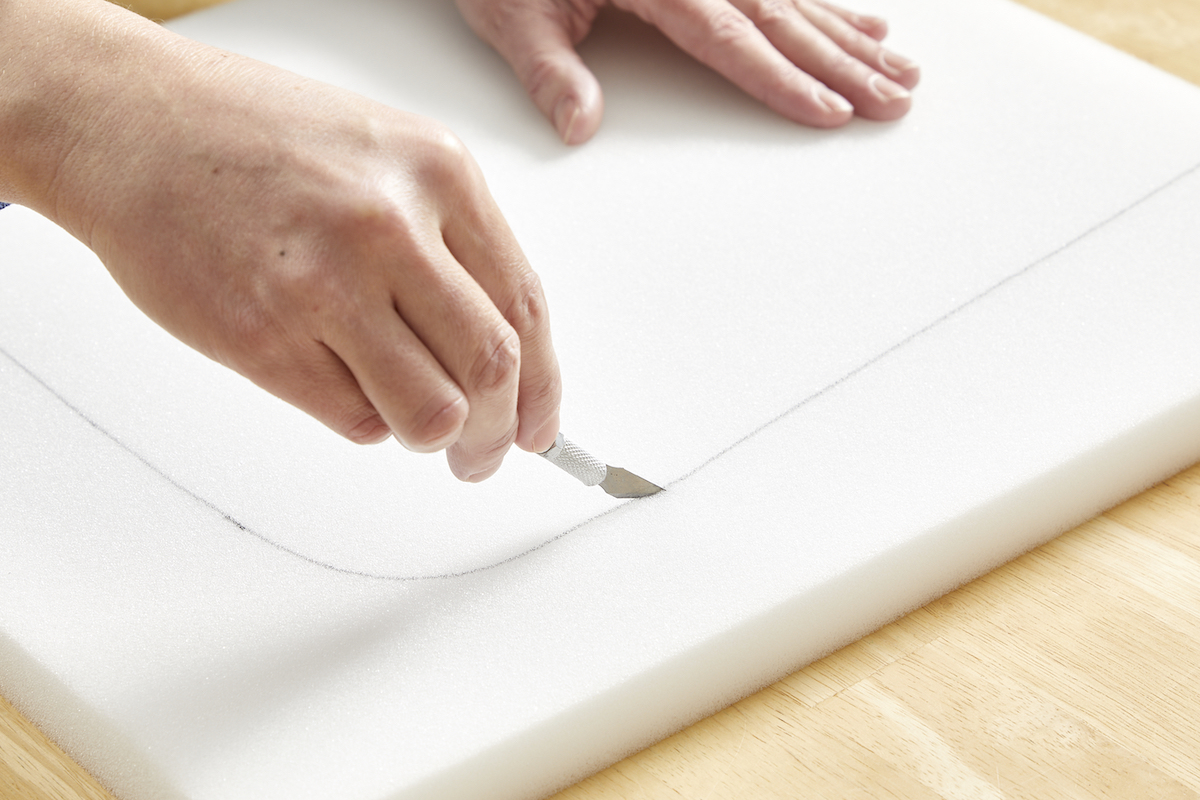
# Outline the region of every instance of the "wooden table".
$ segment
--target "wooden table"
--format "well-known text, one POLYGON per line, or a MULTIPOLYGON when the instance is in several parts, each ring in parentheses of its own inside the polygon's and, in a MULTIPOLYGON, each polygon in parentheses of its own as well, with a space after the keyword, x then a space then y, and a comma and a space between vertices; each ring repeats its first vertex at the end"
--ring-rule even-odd
MULTIPOLYGON (((863 798, 1200 798, 1200 466, 1196 466, 1069 533, 778 683, 559 794, 555 800, 639 800, 799 797, 832 800, 863 798)), ((1028 5, 1200 85, 1200 0, 1022 0, 1028 5)), ((112 800, 109 794, 0 698, 0 798, 39 800, 112 800)), ((206 2, 202 0, 144 0, 136 6, 149 16, 165 18, 206 2)))

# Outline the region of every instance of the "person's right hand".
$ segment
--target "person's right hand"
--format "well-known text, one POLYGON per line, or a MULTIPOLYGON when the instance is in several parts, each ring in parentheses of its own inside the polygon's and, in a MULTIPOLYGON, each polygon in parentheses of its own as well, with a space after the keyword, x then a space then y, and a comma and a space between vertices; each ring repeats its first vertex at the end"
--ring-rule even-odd
POLYGON ((62 90, 63 101, 53 127, 42 118, 33 123, 60 144, 26 196, 6 198, 29 204, 62 224, 96 252, 132 301, 171 333, 356 442, 378 442, 394 434, 406 447, 421 452, 448 448, 450 466, 459 479, 482 480, 498 469, 511 443, 538 452, 552 445, 558 428, 560 376, 550 340, 546 301, 532 270, 486 187, 478 166, 455 137, 432 121, 382 106, 359 96, 188 41, 99 1, 52 24, 122 66, 86 64, 48 87, 62 90))

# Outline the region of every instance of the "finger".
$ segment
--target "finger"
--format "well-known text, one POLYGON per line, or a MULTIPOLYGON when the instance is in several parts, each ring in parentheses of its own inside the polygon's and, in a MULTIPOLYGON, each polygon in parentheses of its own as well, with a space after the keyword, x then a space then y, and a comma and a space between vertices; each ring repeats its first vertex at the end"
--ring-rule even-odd
POLYGON ((539 4, 525 9, 520 24, 502 24, 489 9, 469 13, 462 2, 468 20, 479 36, 491 44, 512 67, 534 103, 552 123, 563 142, 569 145, 581 144, 591 138, 598 128, 603 114, 603 99, 598 81, 576 53, 573 45, 584 37, 592 19, 568 18, 569 12, 556 3, 539 4))
POLYGON ((522 355, 521 340, 474 278, 467 272, 449 250, 442 248, 438 262, 407 270, 402 290, 393 294, 397 311, 463 393, 469 412, 458 436, 446 453, 453 473, 462 480, 479 481, 496 472, 518 432, 517 406, 522 355))
POLYGON ((518 431, 517 407, 521 356, 520 340, 511 327, 499 320, 493 320, 488 332, 471 345, 472 354, 466 366, 454 368, 471 404, 471 413, 458 440, 447 451, 447 459, 452 472, 462 480, 477 482, 491 476, 500 468, 503 458, 516 438, 518 431))
POLYGON ((834 7, 822 2, 813 3, 827 13, 809 14, 810 21, 839 47, 862 62, 896 83, 910 90, 919 83, 920 71, 915 62, 880 45, 879 38, 866 33, 852 23, 840 24, 845 21, 834 7))
POLYGON ((841 18, 856 29, 877 41, 881 41, 886 38, 888 31, 888 25, 885 19, 873 16, 854 13, 824 0, 813 0, 819 5, 841 18))
POLYGON ((445 241, 456 259, 467 269, 520 339, 520 360, 517 410, 519 426, 515 444, 528 451, 541 453, 552 446, 559 429, 559 408, 561 400, 561 376, 552 343, 547 302, 540 280, 528 262, 502 215, 488 195, 480 194, 484 199, 469 211, 452 216, 444 232, 445 241))
POLYGON ((903 116, 911 105, 911 96, 907 89, 867 65, 856 54, 878 59, 878 43, 853 28, 831 12, 802 0, 738 0, 747 14, 781 53, 800 69, 825 83, 852 103, 857 113, 869 119, 888 120, 903 116), (840 43, 831 39, 826 30, 837 33, 840 43))
POLYGON ((245 369, 239 364, 238 369, 262 388, 309 414, 339 434, 358 444, 372 444, 384 441, 392 435, 391 429, 363 392, 351 371, 341 359, 321 342, 312 340, 298 348, 270 348, 265 351, 258 351, 257 366, 245 369))
POLYGON ((345 313, 331 314, 322 333, 323 341, 346 365, 363 394, 403 445, 416 452, 432 452, 446 448, 459 439, 469 412, 469 404, 464 393, 435 356, 401 317, 383 293, 377 293, 375 303, 367 309, 357 307, 345 313))
POLYGON ((832 127, 843 124, 851 118, 854 109, 848 101, 788 60, 746 14, 723 0, 675 0, 662 6, 636 7, 642 17, 658 28, 689 54, 718 71, 745 91, 785 117, 801 123, 818 127, 832 127))

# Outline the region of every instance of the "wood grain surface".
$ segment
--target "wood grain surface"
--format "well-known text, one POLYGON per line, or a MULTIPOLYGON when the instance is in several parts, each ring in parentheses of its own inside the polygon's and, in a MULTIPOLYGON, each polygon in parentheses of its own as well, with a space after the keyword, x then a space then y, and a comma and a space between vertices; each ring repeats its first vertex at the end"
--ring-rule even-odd
MULTIPOLYGON (((1007 800, 1018 798, 1200 798, 1200 466, 1196 466, 1053 541, 762 691, 559 794, 555 800, 643 800, 802 797, 815 799, 924 798, 1007 800)), ((1022 0, 1025 4, 1200 85, 1200 0, 1022 0)), ((109 800, 109 794, 0 698, 0 797, 33 800, 109 800)), ((165 18, 208 3, 203 0, 142 0, 135 8, 150 17, 165 18)))

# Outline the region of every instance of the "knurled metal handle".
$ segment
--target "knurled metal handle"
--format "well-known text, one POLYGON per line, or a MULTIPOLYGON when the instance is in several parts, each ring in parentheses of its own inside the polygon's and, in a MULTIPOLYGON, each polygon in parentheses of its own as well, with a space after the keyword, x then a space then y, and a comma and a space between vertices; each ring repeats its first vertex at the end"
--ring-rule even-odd
POLYGON ((585 485, 592 486, 601 483, 607 475, 607 465, 569 440, 559 433, 554 444, 540 455, 579 480, 585 485))

